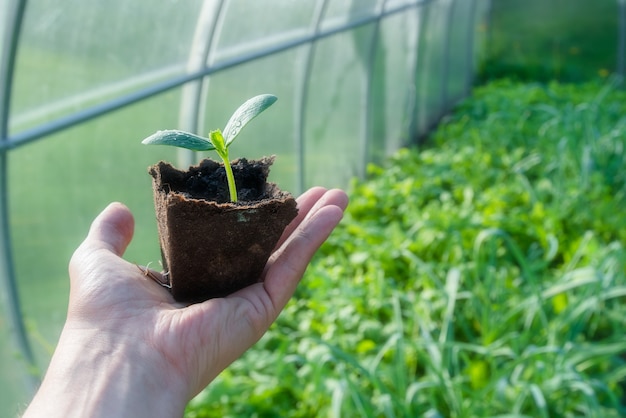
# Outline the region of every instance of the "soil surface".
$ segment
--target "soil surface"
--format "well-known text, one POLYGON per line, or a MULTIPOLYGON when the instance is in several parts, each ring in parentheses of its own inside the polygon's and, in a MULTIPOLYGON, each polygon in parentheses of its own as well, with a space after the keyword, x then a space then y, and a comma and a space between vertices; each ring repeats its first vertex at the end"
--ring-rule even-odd
MULTIPOLYGON (((178 192, 188 198, 226 203, 230 202, 230 198, 225 170, 222 164, 210 159, 205 159, 197 166, 190 167, 186 173, 178 170, 165 163, 160 163, 161 174, 164 180, 164 187, 169 187, 170 191, 178 192)), ((273 191, 273 183, 267 183, 270 165, 274 162, 274 157, 263 157, 259 160, 248 160, 244 158, 232 161, 231 166, 237 187, 238 200, 240 204, 259 201, 270 198, 273 191)))

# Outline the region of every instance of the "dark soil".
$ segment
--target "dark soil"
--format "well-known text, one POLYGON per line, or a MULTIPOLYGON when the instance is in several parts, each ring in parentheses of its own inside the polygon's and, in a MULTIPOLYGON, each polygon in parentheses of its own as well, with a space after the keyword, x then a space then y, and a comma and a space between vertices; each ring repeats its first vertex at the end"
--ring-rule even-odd
MULTIPOLYGON (((210 159, 205 159, 197 166, 192 167, 186 172, 179 171, 164 163, 161 167, 162 176, 169 182, 164 187, 169 187, 169 191, 179 192, 188 198, 200 199, 222 203, 230 203, 230 198, 225 169, 222 164, 210 159)), ((250 161, 244 158, 233 161, 231 165, 237 188, 237 193, 240 204, 258 201, 269 198, 268 185, 271 193, 272 185, 267 183, 267 178, 269 174, 269 168, 275 157, 266 157, 262 159, 250 161)))

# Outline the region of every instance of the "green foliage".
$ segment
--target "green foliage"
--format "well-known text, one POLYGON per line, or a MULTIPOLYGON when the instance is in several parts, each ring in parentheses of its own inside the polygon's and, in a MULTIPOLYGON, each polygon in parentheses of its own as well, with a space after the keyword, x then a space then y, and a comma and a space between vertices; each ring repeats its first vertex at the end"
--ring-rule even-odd
POLYGON ((295 297, 266 336, 191 403, 186 417, 256 416, 309 417, 325 416, 412 417, 560 416, 618 417, 626 414, 626 307, 626 216, 626 94, 609 85, 532 85, 500 81, 478 89, 434 133, 427 149, 401 149, 385 167, 370 166, 368 180, 355 180, 350 190, 351 200, 345 219, 316 257, 295 297))

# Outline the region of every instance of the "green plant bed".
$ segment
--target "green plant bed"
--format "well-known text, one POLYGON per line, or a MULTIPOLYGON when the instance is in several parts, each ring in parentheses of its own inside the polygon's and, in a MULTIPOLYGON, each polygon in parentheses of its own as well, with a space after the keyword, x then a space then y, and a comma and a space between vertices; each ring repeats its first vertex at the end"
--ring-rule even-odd
POLYGON ((355 180, 350 189, 351 203, 343 223, 322 248, 289 306, 269 333, 190 404, 186 417, 257 416, 307 417, 328 416, 432 417, 509 416, 558 417, 577 416, 618 417, 626 414, 626 215, 626 94, 608 85, 538 85, 499 81, 480 88, 439 126, 424 149, 402 149, 383 167, 371 166, 368 180, 355 180))
POLYGON ((619 28, 620 1, 604 0, 592 2, 584 0, 499 0, 492 3, 486 47, 486 59, 481 62, 478 77, 479 81, 487 81, 499 77, 514 77, 519 80, 531 81, 556 79, 562 82, 584 82, 600 76, 605 77, 612 72, 618 70, 619 28))

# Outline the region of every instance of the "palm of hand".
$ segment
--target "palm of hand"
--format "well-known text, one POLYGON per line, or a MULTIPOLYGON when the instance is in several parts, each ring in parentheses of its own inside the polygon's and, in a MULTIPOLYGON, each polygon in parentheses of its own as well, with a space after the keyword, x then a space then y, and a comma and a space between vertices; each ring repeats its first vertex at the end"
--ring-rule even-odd
POLYGON ((263 281, 226 297, 188 306, 176 303, 167 291, 156 284, 137 266, 121 258, 133 235, 134 224, 132 216, 126 208, 118 204, 111 205, 94 221, 88 237, 75 253, 70 264, 71 291, 69 309, 64 334, 75 335, 90 335, 113 350, 129 350, 132 360, 151 365, 155 370, 146 370, 165 387, 181 387, 188 400, 201 390, 226 367, 259 339, 276 318, 293 293, 311 257, 339 221, 347 203, 347 196, 342 191, 313 188, 298 198, 299 215, 287 229, 266 268, 263 281))

